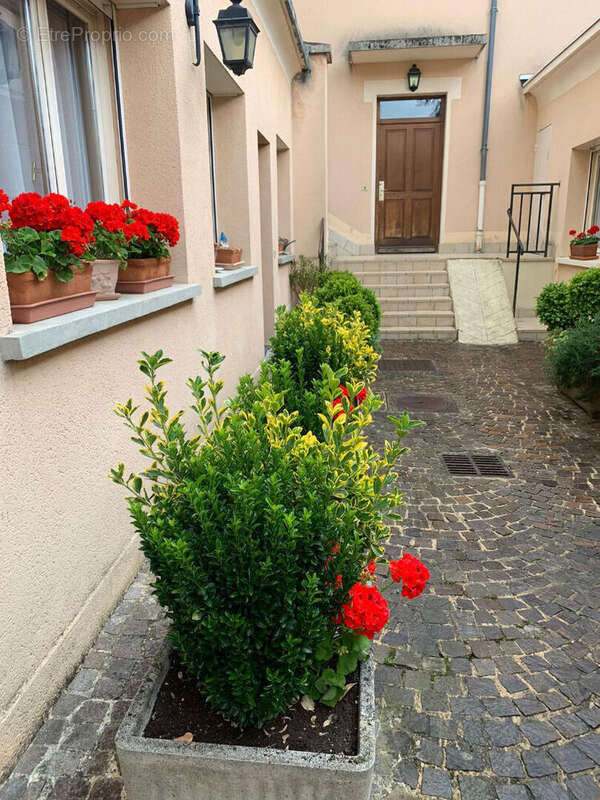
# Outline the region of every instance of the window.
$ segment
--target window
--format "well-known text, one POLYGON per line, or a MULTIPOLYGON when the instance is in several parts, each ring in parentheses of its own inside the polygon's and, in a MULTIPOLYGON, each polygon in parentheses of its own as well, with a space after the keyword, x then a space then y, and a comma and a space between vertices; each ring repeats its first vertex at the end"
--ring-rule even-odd
POLYGON ((115 103, 116 91, 113 68, 109 18, 94 6, 69 0, 0 0, 0 181, 0 185, 11 197, 23 191, 60 191, 81 207, 91 200, 117 201, 122 194, 121 165, 117 146, 118 128, 115 103))
POLYGON ((414 98, 406 99, 380 100, 380 120, 406 119, 431 118, 441 117, 442 112, 443 102, 442 98, 414 98))
POLYGON ((586 218, 584 224, 584 228, 588 228, 594 225, 600 226, 600 150, 596 150, 591 152, 590 161, 590 170, 588 194, 586 202, 586 218))

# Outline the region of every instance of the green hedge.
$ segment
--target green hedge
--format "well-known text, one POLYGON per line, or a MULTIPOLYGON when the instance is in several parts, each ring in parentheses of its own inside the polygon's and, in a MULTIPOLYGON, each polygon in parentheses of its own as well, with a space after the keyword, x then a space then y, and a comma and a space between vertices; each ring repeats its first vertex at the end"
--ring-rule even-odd
POLYGON ((319 285, 313 295, 314 299, 320 304, 332 303, 345 314, 350 316, 357 310, 371 333, 371 341, 375 341, 379 334, 381 315, 381 308, 373 291, 361 285, 354 275, 348 272, 329 270, 319 277, 319 285))
POLYGON ((582 322, 591 322, 600 319, 600 268, 591 268, 575 275, 569 283, 553 283, 546 285, 538 297, 536 304, 536 314, 542 323, 551 331, 557 331, 569 329, 582 322))
POLYGON ((547 351, 545 365, 547 373, 552 381, 557 385, 568 389, 575 388, 581 388, 584 396, 592 399, 600 394, 600 321, 592 323, 583 323, 574 328, 562 332, 550 337, 547 343, 547 351))

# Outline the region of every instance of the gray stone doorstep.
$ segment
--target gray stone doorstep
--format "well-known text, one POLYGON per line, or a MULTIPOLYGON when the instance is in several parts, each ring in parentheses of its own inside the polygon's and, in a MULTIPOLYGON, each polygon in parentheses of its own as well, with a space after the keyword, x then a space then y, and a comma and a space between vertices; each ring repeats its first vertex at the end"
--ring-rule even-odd
MULTIPOLYGON (((433 574, 427 590, 418 600, 406 601, 397 592, 388 595, 392 622, 376 644, 376 689, 380 720, 373 800, 445 798, 463 800, 600 800, 600 427, 546 383, 541 370, 543 350, 536 342, 502 348, 419 342, 387 342, 384 350, 387 357, 435 360, 437 373, 383 373, 377 388, 393 400, 394 393, 429 393, 452 398, 460 413, 427 415, 427 426, 411 434, 411 450, 400 466, 398 484, 406 492, 405 525, 394 529, 387 552, 394 558, 406 550, 425 560, 433 574), (515 476, 507 479, 458 478, 448 475, 440 459, 441 453, 498 452, 515 476)), ((68 687, 62 693, 0 793, 0 800, 125 800, 114 747, 114 735, 133 697, 164 642, 167 626, 151 593, 149 572, 144 568, 120 602, 68 687)), ((384 413, 378 413, 372 429, 372 442, 378 446, 394 432, 384 413)))

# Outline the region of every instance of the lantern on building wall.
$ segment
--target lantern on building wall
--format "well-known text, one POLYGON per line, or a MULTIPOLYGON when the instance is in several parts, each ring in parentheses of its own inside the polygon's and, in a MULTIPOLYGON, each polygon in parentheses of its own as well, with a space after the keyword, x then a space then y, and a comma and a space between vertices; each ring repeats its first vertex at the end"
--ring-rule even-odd
POLYGON ((242 75, 253 66, 257 36, 259 29, 247 9, 241 6, 241 0, 231 0, 231 6, 218 12, 218 18, 214 21, 218 34, 224 63, 235 75, 242 75))
POLYGON ((411 92, 414 92, 418 89, 421 75, 421 71, 414 63, 409 70, 407 74, 408 83, 408 87, 411 92))

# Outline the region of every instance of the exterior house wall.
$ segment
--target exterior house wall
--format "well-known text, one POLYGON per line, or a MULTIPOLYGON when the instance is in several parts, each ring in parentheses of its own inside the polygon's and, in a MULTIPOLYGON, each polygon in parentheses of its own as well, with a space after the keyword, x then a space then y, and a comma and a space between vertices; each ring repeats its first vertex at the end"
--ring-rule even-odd
MULTIPOLYGON (((10 765, 40 721, 42 715, 75 668, 140 564, 137 538, 130 523, 121 490, 106 478, 109 468, 121 460, 135 468, 141 460, 111 408, 131 396, 142 401, 144 380, 135 363, 141 349, 151 353, 161 347, 175 361, 164 370, 171 409, 189 405, 184 379, 201 371, 197 348, 216 349, 228 355, 222 373, 227 394, 233 391, 241 373, 255 370, 264 353, 263 274, 269 270, 274 304, 290 302, 286 268, 277 266, 277 136, 290 147, 289 166, 294 162, 291 85, 302 64, 280 5, 272 0, 256 0, 249 8, 260 28, 254 69, 237 80, 240 96, 217 102, 241 111, 231 116, 232 128, 220 125, 217 151, 235 137, 235 160, 220 160, 217 193, 225 220, 228 204, 239 203, 245 228, 239 234, 246 262, 259 266, 258 276, 222 290, 213 289, 214 257, 207 126, 205 65, 193 67, 194 42, 181 5, 118 12, 117 27, 132 32, 119 43, 131 196, 137 203, 178 216, 183 236, 173 255, 173 270, 178 282, 201 283, 203 292, 199 298, 72 343, 28 360, 0 362, 1 456, 5 475, 0 507, 0 675, 0 776, 10 765), (272 218, 266 226, 268 242, 261 244, 257 132, 269 142, 272 218), (157 42, 139 34, 160 31, 157 42)), ((204 44, 219 58, 220 50, 212 21, 223 3, 206 2, 201 9, 204 44)), ((0 332, 11 329, 4 271, 0 263, 0 332)), ((237 238, 232 216, 228 224, 237 238)), ((293 203, 287 198, 288 215, 293 203)))
MULTIPOLYGON (((406 73, 412 61, 349 65, 348 60, 349 41, 383 38, 456 34, 489 33, 489 0, 468 0, 456 5, 437 0, 423 4, 403 4, 400 15, 397 4, 376 0, 367 5, 361 0, 348 0, 340 13, 332 13, 329 5, 308 0, 295 0, 298 15, 305 39, 331 43, 334 63, 328 69, 329 142, 328 175, 329 209, 332 226, 359 243, 372 245, 375 189, 373 101, 365 102, 365 86, 370 81, 390 81, 381 94, 407 94, 406 73)), ((536 129, 536 111, 521 93, 519 74, 532 74, 542 67, 553 55, 598 17, 597 3, 592 0, 576 0, 568 5, 553 3, 551 13, 545 0, 533 0, 525 4, 510 0, 499 3, 491 107, 486 198, 484 224, 486 248, 501 248, 506 239, 506 215, 511 183, 532 180, 536 129)), ((418 94, 445 93, 444 81, 458 78, 460 97, 449 102, 451 114, 447 158, 449 166, 444 178, 442 204, 446 211, 442 224, 440 249, 472 249, 475 241, 481 138, 487 51, 485 47, 476 60, 416 61, 423 74, 418 94)))

